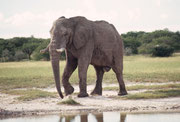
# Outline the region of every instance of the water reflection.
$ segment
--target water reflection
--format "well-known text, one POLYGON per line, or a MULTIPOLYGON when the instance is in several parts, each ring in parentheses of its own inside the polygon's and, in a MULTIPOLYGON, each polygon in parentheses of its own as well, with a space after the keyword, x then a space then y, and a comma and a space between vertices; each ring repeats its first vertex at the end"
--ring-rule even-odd
POLYGON ((126 118, 126 114, 121 114, 120 117, 120 122, 125 122, 126 118))
POLYGON ((91 114, 74 115, 68 115, 60 116, 59 122, 110 122, 108 121, 117 122, 125 122, 126 118, 126 114, 120 114, 118 111, 117 113, 115 112, 111 113, 113 112, 106 112, 104 113, 99 114, 95 114, 89 113, 91 114))
POLYGON ((13 118, 1 119, 0 117, 0 122, 179 122, 180 118, 180 113, 165 113, 141 114, 123 114, 119 112, 103 112, 105 113, 93 114, 93 113, 78 115, 58 115, 40 116, 23 117, 17 118, 13 118))
POLYGON ((95 117, 97 121, 98 122, 103 122, 103 114, 98 114, 96 115, 95 116, 95 117))

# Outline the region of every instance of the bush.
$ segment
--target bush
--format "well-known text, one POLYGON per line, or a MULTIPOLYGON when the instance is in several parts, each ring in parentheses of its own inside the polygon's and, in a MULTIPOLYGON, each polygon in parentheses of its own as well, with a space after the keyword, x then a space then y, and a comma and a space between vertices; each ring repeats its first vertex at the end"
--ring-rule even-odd
POLYGON ((150 43, 149 44, 145 44, 141 45, 138 49, 138 53, 141 54, 152 54, 154 45, 150 43))
POLYGON ((172 55, 174 51, 175 50, 171 47, 167 45, 156 45, 153 49, 152 57, 153 56, 164 57, 168 57, 172 55))
POLYGON ((128 56, 132 55, 132 49, 128 47, 127 46, 124 50, 124 55, 128 56))
POLYGON ((26 59, 27 58, 26 54, 19 50, 20 51, 16 51, 15 54, 14 59, 15 61, 19 61, 23 59, 26 59))
POLYGON ((2 51, 2 56, 0 60, 2 62, 12 61, 13 59, 13 57, 8 49, 6 49, 2 51))

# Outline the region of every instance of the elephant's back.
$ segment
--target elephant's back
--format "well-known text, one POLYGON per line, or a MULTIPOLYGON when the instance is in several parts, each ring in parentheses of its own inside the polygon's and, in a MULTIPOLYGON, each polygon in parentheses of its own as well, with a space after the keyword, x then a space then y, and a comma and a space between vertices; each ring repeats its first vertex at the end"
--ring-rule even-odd
POLYGON ((115 49, 113 48, 117 46, 115 45, 119 45, 119 37, 120 39, 119 35, 114 28, 114 26, 113 26, 107 22, 105 21, 95 21, 94 23, 93 32, 95 44, 95 49, 97 48, 101 50, 101 51, 106 53, 108 49, 109 51, 107 52, 110 52, 110 51, 115 49))
POLYGON ((92 64, 94 64, 100 66, 111 66, 113 63, 113 58, 115 53, 121 52, 122 44, 121 46, 122 39, 121 41, 120 36, 117 31, 113 25, 105 21, 94 21, 94 27, 93 27, 95 43, 94 48, 94 50, 92 58, 92 64))

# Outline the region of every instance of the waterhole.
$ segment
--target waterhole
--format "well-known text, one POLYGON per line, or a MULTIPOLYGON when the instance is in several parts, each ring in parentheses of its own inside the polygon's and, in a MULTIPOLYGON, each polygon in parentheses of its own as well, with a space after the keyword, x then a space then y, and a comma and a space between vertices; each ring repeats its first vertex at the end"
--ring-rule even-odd
POLYGON ((87 114, 67 115, 57 115, 39 116, 26 117, 16 118, 11 118, 0 120, 0 122, 180 122, 180 113, 154 113, 142 114, 136 113, 138 114, 132 113, 134 114, 128 113, 129 114, 117 112, 102 112, 104 113, 95 114, 91 113, 87 114))

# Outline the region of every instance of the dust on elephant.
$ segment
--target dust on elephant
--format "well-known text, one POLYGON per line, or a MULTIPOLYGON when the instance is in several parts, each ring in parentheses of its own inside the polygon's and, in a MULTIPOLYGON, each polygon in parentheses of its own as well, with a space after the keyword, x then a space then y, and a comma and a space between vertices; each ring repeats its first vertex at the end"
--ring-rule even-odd
POLYGON ((60 86, 59 63, 59 58, 62 51, 66 50, 66 66, 62 77, 62 81, 64 88, 65 94, 68 95, 73 93, 74 89, 71 85, 69 81, 70 77, 78 66, 79 82, 80 92, 77 97, 88 97, 87 88, 87 84, 86 84, 88 65, 93 65, 96 71, 97 78, 95 87, 91 94, 95 94, 102 95, 102 81, 104 73, 108 71, 112 68, 116 75, 119 85, 119 91, 118 95, 126 95, 127 93, 123 79, 123 42, 119 34, 113 25, 105 21, 91 21, 83 17, 77 16, 79 17, 75 17, 69 18, 61 17, 54 22, 52 27, 50 31, 51 36, 51 40, 49 44, 46 49, 41 50, 41 52, 50 51, 50 57, 52 65, 53 72, 57 90, 61 98, 63 98, 63 94, 62 94, 60 86))

